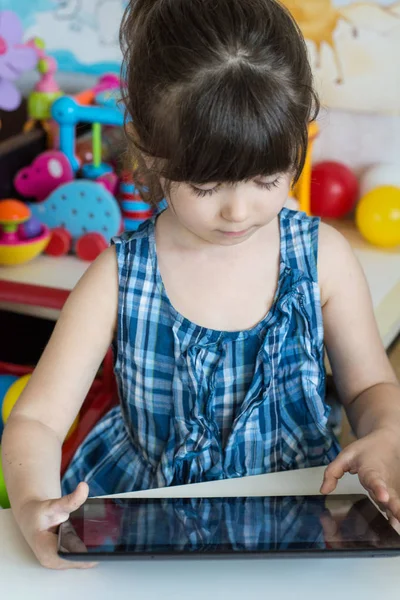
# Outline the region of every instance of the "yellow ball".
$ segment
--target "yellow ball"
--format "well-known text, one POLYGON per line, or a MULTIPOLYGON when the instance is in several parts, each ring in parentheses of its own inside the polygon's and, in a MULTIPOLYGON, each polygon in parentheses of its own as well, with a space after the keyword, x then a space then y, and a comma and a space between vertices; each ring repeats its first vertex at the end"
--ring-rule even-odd
POLYGON ((21 394, 25 388, 31 376, 30 374, 20 377, 20 378, 11 385, 6 394, 4 398, 2 409, 2 415, 3 423, 5 424, 14 406, 21 394))
POLYGON ((374 245, 387 248, 394 247, 400 244, 400 188, 392 186, 381 186, 366 194, 360 201, 356 210, 356 223, 360 232, 367 241, 374 245))

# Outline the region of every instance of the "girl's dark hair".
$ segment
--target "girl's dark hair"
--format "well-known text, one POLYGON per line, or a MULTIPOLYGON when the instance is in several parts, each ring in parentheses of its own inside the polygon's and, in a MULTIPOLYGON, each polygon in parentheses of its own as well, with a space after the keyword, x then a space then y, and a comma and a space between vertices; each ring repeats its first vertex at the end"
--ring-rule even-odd
POLYGON ((127 114, 134 127, 127 125, 127 132, 132 143, 133 156, 138 162, 143 179, 150 191, 149 199, 155 203, 164 196, 160 186, 160 176, 169 182, 191 182, 201 184, 212 182, 239 182, 260 175, 269 175, 293 169, 296 182, 304 165, 307 146, 309 122, 316 117, 319 107, 318 99, 313 89, 312 75, 302 34, 288 10, 277 0, 130 0, 121 27, 121 45, 124 53, 123 74, 126 84, 123 93, 127 114))

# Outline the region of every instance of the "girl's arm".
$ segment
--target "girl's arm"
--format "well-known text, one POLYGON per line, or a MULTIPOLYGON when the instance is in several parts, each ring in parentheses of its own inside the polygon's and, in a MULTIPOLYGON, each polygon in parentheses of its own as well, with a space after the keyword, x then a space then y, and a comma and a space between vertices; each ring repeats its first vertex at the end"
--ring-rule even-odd
MULTIPOLYGON (((25 390, 16 404, 5 427, 2 444, 3 464, 8 493, 14 514, 30 544, 32 545, 31 532, 23 514, 25 507, 61 497, 60 468, 62 443, 82 404, 111 342, 116 322, 118 299, 118 277, 115 250, 112 246, 101 254, 89 268, 67 300, 50 340, 25 390)), ((87 486, 80 486, 77 498, 72 497, 71 505, 87 497, 87 486)), ((68 513, 69 502, 66 498, 60 512, 68 513)))
POLYGON ((381 341, 374 315, 370 293, 362 270, 347 241, 336 230, 321 224, 319 258, 319 271, 326 346, 338 392, 355 433, 362 439, 346 448, 327 469, 322 491, 327 494, 336 487, 337 480, 347 471, 358 472, 361 482, 379 502, 390 505, 394 512, 400 516, 400 467, 400 388, 381 341))

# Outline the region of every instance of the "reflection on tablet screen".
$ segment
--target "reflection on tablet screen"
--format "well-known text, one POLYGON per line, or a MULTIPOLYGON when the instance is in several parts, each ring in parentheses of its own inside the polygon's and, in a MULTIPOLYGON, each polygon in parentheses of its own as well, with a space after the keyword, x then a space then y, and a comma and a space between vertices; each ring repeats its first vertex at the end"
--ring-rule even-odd
POLYGON ((294 497, 280 497, 153 499, 90 499, 82 508, 71 515, 69 523, 89 552, 145 553, 158 554, 179 552, 218 553, 285 551, 297 550, 395 548, 400 547, 400 537, 366 496, 322 496, 294 497))

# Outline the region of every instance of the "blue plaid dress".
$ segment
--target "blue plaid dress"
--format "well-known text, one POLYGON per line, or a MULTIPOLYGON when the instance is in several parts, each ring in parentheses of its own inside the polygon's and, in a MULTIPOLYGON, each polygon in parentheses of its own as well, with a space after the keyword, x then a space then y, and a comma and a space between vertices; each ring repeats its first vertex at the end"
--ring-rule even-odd
POLYGON ((116 493, 325 465, 336 457, 340 449, 328 423, 329 408, 324 401, 325 385, 323 327, 317 271, 318 236, 319 220, 284 208, 280 214, 281 250, 279 282, 273 306, 263 320, 250 330, 235 332, 216 331, 195 324, 177 312, 167 297, 158 266, 155 239, 155 219, 149 220, 135 233, 126 233, 114 240, 119 272, 118 332, 115 347, 115 371, 121 404, 112 409, 95 427, 77 451, 62 481, 63 493, 70 493, 82 479, 89 484, 91 495, 116 493))

